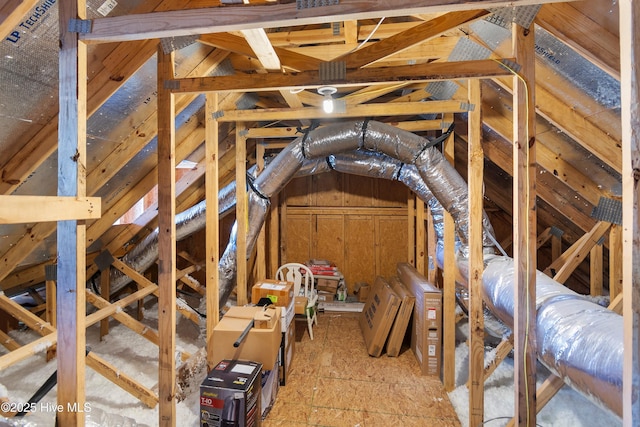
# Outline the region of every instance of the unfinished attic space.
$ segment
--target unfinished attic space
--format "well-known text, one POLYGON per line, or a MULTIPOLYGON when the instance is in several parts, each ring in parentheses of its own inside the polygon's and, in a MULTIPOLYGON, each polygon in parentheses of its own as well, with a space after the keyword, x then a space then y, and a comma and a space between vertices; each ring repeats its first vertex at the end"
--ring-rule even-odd
POLYGON ((514 426, 640 426, 640 324, 639 109, 640 6, 637 0, 544 1, 538 0, 359 0, 6 0, 0 6, 0 426, 260 427, 289 426, 514 426))

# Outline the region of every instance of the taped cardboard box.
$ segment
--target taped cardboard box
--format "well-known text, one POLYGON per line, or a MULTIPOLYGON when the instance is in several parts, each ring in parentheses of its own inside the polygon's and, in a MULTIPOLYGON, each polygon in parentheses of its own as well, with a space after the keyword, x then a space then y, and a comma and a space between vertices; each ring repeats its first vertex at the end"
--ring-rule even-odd
POLYGON ((322 291, 335 294, 337 292, 339 284, 341 277, 335 276, 337 277, 322 277, 316 278, 316 288, 318 291, 322 291))
POLYGON ((234 306, 229 309, 213 330, 213 364, 223 359, 256 361, 264 366, 276 366, 281 339, 281 307, 273 307, 275 320, 270 328, 260 329, 252 327, 244 339, 240 342, 238 347, 233 347, 235 343, 249 325, 254 326, 254 317, 264 311, 263 307, 247 306, 242 307, 234 306))
POLYGON ((362 331, 367 349, 369 355, 376 357, 380 356, 385 346, 386 341, 400 305, 400 299, 386 280, 378 275, 375 281, 363 310, 359 319, 360 327, 362 331))
POLYGON ((257 305, 261 298, 268 298, 274 306, 287 307, 293 299, 294 295, 293 284, 292 282, 267 279, 255 283, 252 289, 252 303, 257 305))
POLYGON ((440 376, 440 371, 442 352, 441 344, 442 324, 442 292, 428 281, 426 277, 418 272, 414 267, 407 263, 397 263, 397 275, 403 283, 415 298, 413 317, 411 324, 411 348, 420 366, 423 375, 440 376))
POLYGON ((397 357, 400 353, 403 344, 405 339, 415 304, 415 298, 401 281, 398 277, 391 277, 389 281, 394 291, 401 299, 400 307, 392 326, 387 343, 386 350, 387 355, 393 357, 397 357))

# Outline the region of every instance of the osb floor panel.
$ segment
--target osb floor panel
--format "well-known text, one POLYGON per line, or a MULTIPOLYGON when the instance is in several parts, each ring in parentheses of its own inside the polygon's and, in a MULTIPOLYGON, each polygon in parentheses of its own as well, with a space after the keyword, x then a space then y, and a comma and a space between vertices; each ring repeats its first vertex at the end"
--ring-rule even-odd
POLYGON ((459 420, 439 379, 420 375, 419 367, 411 350, 404 347, 399 357, 389 357, 384 354, 379 358, 369 357, 358 323, 359 313, 320 313, 317 325, 313 326, 315 340, 311 341, 304 322, 296 323, 296 339, 294 356, 286 386, 280 387, 276 401, 263 423, 263 427, 286 426, 322 426, 341 427, 414 426, 447 427, 460 426, 459 420))

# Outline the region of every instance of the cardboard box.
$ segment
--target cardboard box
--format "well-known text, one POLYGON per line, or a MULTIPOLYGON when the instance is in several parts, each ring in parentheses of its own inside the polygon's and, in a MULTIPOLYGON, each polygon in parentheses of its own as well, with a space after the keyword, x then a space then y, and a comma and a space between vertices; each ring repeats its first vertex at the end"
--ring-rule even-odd
POLYGON ((308 303, 308 299, 306 297, 300 296, 296 296, 294 299, 294 310, 295 314, 300 314, 304 315, 305 313, 306 307, 308 303))
POLYGON ((392 277, 389 281, 394 291, 401 299, 400 307, 397 314, 391 329, 387 343, 386 352, 388 356, 395 357, 399 355, 406 335, 415 303, 415 298, 408 290, 398 277, 392 277))
POLYGON ((292 321, 286 332, 282 332, 282 338, 279 359, 279 381, 281 386, 285 386, 288 379, 289 373, 295 350, 295 324, 297 323, 292 321))
POLYGON ((274 327, 277 320, 276 316, 281 314, 277 313, 276 312, 275 308, 270 308, 266 307, 259 311, 254 314, 254 323, 253 327, 259 329, 270 329, 274 327))
POLYGON ((281 332, 286 332, 292 323, 295 316, 295 302, 292 298, 292 300, 288 306, 281 309, 281 332))
POLYGON ((200 427, 234 426, 241 427, 253 427, 261 425, 261 376, 262 364, 251 361, 225 360, 220 361, 209 373, 200 386, 200 427))
POLYGON ((329 302, 334 301, 336 294, 331 292, 322 291, 318 291, 318 302, 329 302))
POLYGON ((398 263, 397 272, 399 278, 415 298, 411 334, 411 348, 420 366, 423 375, 429 375, 440 376, 440 370, 442 353, 441 344, 442 318, 442 291, 427 281, 426 277, 418 272, 414 267, 407 263, 398 263))
POLYGON ((274 307, 276 320, 271 328, 265 329, 258 329, 253 326, 237 348, 234 344, 249 324, 253 324, 256 313, 263 311, 263 307, 247 306, 241 307, 235 306, 230 308, 213 330, 213 352, 214 364, 223 359, 236 360, 248 360, 260 363, 264 366, 274 366, 277 361, 281 337, 281 329, 280 325, 281 315, 281 307, 274 307))
POLYGON ((389 333, 400 305, 400 299, 386 280, 378 275, 375 281, 368 299, 360 316, 359 323, 364 336, 365 342, 369 355, 376 357, 380 356, 385 345, 389 333))
POLYGON ((337 291, 340 280, 340 277, 330 278, 321 277, 316 279, 316 289, 319 291, 323 291, 335 294, 337 291))
POLYGON ((358 296, 358 301, 361 302, 365 302, 368 298, 371 288, 371 286, 367 283, 363 282, 359 282, 354 285, 354 294, 358 296))
POLYGON ((255 283, 252 289, 252 303, 257 304, 261 298, 269 298, 274 306, 287 307, 293 298, 294 291, 292 282, 267 279, 255 283))

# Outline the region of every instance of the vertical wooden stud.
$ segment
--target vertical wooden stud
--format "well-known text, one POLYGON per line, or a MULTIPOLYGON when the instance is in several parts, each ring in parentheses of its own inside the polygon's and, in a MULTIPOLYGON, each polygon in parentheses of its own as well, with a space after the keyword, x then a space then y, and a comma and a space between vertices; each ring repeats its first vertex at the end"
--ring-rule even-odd
MULTIPOLYGON (((444 213, 444 252, 443 279, 443 383, 445 390, 452 391, 455 387, 455 329, 456 325, 455 318, 455 309, 456 305, 455 292, 455 226, 453 218, 446 210, 444 213)), ((454 148, 455 138, 453 133, 444 141, 443 151, 445 158, 452 164, 454 164, 454 148)), ((449 120, 453 121, 453 116, 451 115, 449 120)))
POLYGON ((536 227, 536 173, 534 84, 535 48, 534 33, 514 23, 512 34, 514 56, 521 67, 520 76, 514 75, 513 160, 513 242, 514 282, 514 360, 515 414, 518 426, 536 426, 536 335, 535 330, 536 272, 537 268, 536 257, 537 250, 536 227))
POLYGON ((640 58, 640 45, 637 35, 640 30, 640 3, 636 0, 621 0, 619 4, 620 10, 620 38, 621 78, 622 165, 623 219, 622 241, 623 259, 623 304, 624 326, 623 407, 623 426, 628 427, 640 425, 640 400, 636 391, 640 388, 640 342, 638 338, 638 329, 640 321, 640 218, 638 210, 640 170, 640 141, 637 130, 640 129, 640 87, 638 83, 640 79, 640 70, 637 65, 640 58))
MULTIPOLYGON (((107 301, 110 301, 110 268, 106 268, 101 271, 100 284, 100 293, 101 297, 107 301)), ((109 317, 108 317, 100 321, 100 340, 109 333, 109 317)))
POLYGON ((597 244, 590 250, 590 296, 598 296, 602 295, 603 287, 603 244, 597 244))
POLYGON ((407 261, 410 264, 415 267, 416 265, 415 261, 416 247, 415 240, 416 236, 415 219, 415 205, 417 196, 413 192, 409 191, 407 199, 407 209, 408 239, 407 244, 408 248, 407 261))
MULTIPOLYGON (((258 279, 262 279, 266 278, 266 227, 267 221, 265 221, 262 226, 259 234, 256 246, 256 274, 258 279)), ((259 141, 256 145, 256 159, 258 174, 264 170, 264 163, 265 145, 259 141)))
MULTIPOLYGON (((85 316, 86 226, 84 221, 59 221, 57 233, 57 316, 58 334, 57 372, 62 381, 58 381, 57 401, 62 409, 57 415, 57 425, 75 427, 84 426, 85 376, 85 316)), ((86 144, 87 54, 86 45, 79 41, 78 33, 69 31, 70 23, 86 17, 86 3, 82 0, 61 0, 59 4, 59 95, 58 150, 58 196, 86 197, 86 144)))
POLYGON ((219 123, 215 116, 218 108, 219 93, 206 93, 205 116, 205 155, 206 159, 205 170, 205 197, 207 202, 206 219, 206 255, 205 266, 206 278, 206 308, 207 312, 206 329, 207 357, 208 366, 211 370, 217 361, 213 361, 213 330, 217 324, 220 316, 219 309, 219 208, 218 200, 219 184, 218 170, 219 166, 218 148, 219 144, 219 123))
POLYGON ((426 264, 425 260, 426 256, 426 222, 425 202, 416 197, 416 269, 422 274, 426 276, 426 264))
POLYGON ((430 207, 427 211, 427 226, 426 230, 427 242, 427 257, 426 259, 427 277, 430 283, 437 285, 437 272, 438 270, 436 256, 436 243, 435 230, 433 224, 433 219, 430 207))
POLYGON ((622 293, 622 273, 623 269, 622 262, 623 258, 622 249, 622 227, 619 225, 613 224, 610 230, 609 237, 609 288, 610 300, 613 301, 618 295, 622 293))
POLYGON ((160 45, 158 51, 158 115, 158 227, 159 231, 158 240, 158 285, 159 289, 158 304, 159 364, 159 426, 176 426, 176 416, 175 382, 176 374, 175 357, 176 293, 176 234, 175 215, 176 211, 175 200, 175 169, 176 165, 175 150, 175 97, 166 87, 165 83, 174 78, 174 52, 166 54, 160 45))
POLYGON ((280 264, 280 226, 279 228, 280 220, 280 204, 279 202, 281 198, 280 194, 276 194, 271 197, 271 208, 269 216, 269 270, 267 273, 269 278, 274 278, 277 270, 280 264))
POLYGON ((236 130, 236 203, 237 251, 237 301, 238 305, 244 305, 248 303, 247 290, 247 255, 248 209, 248 203, 246 183, 246 139, 245 132, 246 128, 244 123, 236 123, 236 130))
POLYGON ((484 419, 484 323, 482 279, 483 269, 483 246, 482 242, 483 234, 482 220, 483 212, 483 184, 484 158, 481 140, 482 134, 481 91, 480 80, 472 78, 469 82, 469 103, 474 105, 474 109, 469 113, 468 146, 469 242, 469 291, 470 295, 469 314, 469 415, 470 425, 475 426, 483 424, 484 419))

